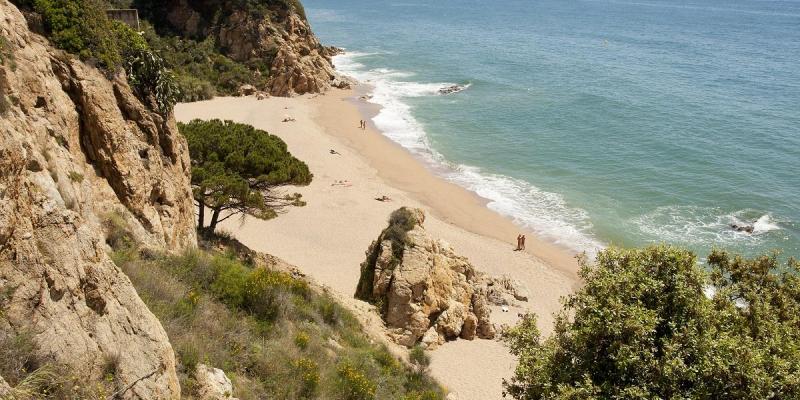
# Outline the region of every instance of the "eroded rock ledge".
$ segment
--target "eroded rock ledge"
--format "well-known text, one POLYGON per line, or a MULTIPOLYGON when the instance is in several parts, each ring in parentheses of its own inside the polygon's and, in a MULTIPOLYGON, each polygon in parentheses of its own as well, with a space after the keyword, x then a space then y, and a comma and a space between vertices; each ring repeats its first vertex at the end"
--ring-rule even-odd
POLYGON ((511 301, 527 301, 527 295, 519 283, 506 277, 494 278, 477 271, 466 258, 455 253, 451 246, 442 240, 434 239, 423 227, 425 217, 422 210, 402 208, 391 214, 389 225, 370 246, 366 253, 366 260, 361 267, 361 275, 355 296, 376 305, 380 311, 390 331, 389 335, 398 343, 410 347, 420 343, 429 348, 437 346, 449 340, 460 338, 470 340, 475 338, 492 339, 498 333, 491 320, 491 304, 505 304, 511 301))

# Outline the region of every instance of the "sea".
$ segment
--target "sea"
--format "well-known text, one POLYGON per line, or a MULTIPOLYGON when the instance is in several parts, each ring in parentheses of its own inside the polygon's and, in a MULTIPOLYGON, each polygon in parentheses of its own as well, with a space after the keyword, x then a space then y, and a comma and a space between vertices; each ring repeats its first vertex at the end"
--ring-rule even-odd
POLYGON ((800 255, 800 1, 765 0, 303 0, 311 27, 324 44, 342 47, 347 52, 334 58, 336 69, 371 86, 369 101, 383 107, 372 121, 383 134, 404 147, 441 176, 488 199, 487 207, 571 251, 592 253, 609 245, 635 247, 658 242, 688 247, 702 259, 715 247, 749 256, 779 251, 783 257, 800 255), (753 233, 734 231, 731 224, 753 226, 753 233))

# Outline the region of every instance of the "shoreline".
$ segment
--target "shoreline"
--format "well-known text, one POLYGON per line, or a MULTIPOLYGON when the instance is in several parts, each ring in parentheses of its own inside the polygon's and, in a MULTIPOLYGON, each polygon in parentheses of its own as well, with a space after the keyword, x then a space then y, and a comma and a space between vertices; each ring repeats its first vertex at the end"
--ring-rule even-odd
MULTIPOLYGON (((468 258, 476 269, 495 276, 505 275, 520 281, 529 290, 529 301, 511 304, 507 313, 493 306, 492 321, 497 324, 515 325, 519 313, 534 312, 543 335, 551 334, 554 321, 553 314, 561 309, 560 298, 573 292, 579 285, 576 260, 568 252, 534 240, 535 235, 528 231, 528 252, 513 252, 515 236, 522 231, 509 220, 486 207, 486 200, 464 188, 437 176, 409 152, 376 130, 370 121, 366 130, 358 129, 358 119, 364 119, 363 109, 353 102, 355 91, 333 89, 324 94, 286 98, 224 97, 176 106, 176 120, 186 122, 195 118, 208 119, 217 118, 246 123, 280 137, 293 155, 307 163, 314 177, 309 186, 288 188, 286 192, 300 192, 307 205, 290 209, 275 219, 233 218, 222 223, 220 227, 254 250, 271 254, 288 262, 315 281, 329 289, 355 312, 361 312, 369 306, 353 298, 366 249, 386 226, 389 214, 402 206, 422 208, 426 213, 425 228, 433 236, 449 243, 457 253, 468 258), (382 194, 391 197, 389 202, 376 201, 382 194)), ((456 393, 460 400, 502 399, 502 381, 512 375, 516 360, 501 341, 477 339, 450 341, 431 352, 430 374, 445 387, 456 393), (464 368, 480 364, 482 368, 464 368)), ((383 325, 376 323, 369 331, 380 331, 383 325)))
MULTIPOLYGON (((507 242, 512 246, 517 234, 521 233, 526 236, 526 253, 556 268, 577 281, 579 267, 576 257, 579 255, 564 247, 542 238, 536 233, 519 226, 508 217, 488 208, 489 200, 468 189, 447 180, 440 176, 421 160, 399 144, 386 137, 371 120, 379 111, 381 106, 358 99, 368 92, 367 85, 359 83, 354 89, 328 92, 329 97, 336 97, 353 105, 367 123, 366 138, 343 133, 335 130, 330 132, 360 154, 368 164, 378 170, 378 175, 391 185, 407 192, 431 209, 437 217, 476 234, 507 242), (408 179, 405 172, 399 174, 393 172, 397 163, 406 165, 417 164, 421 168, 414 168, 413 172, 430 184, 434 190, 419 190, 419 184, 408 179), (474 206, 479 206, 485 210, 471 216, 464 210, 451 208, 451 196, 457 196, 460 202, 472 203, 468 206, 474 212, 474 206), (390 153, 393 157, 408 159, 397 162, 385 159, 385 153, 390 153)), ((333 115, 324 115, 319 122, 324 122, 331 119, 333 115)), ((335 107, 328 107, 323 110, 333 110, 335 107)))

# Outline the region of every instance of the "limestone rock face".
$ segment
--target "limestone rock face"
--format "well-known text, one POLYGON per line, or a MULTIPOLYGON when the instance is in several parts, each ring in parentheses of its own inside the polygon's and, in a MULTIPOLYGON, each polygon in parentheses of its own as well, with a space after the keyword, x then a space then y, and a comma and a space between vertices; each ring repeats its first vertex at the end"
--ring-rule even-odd
POLYGON ((213 368, 204 364, 200 364, 196 366, 195 379, 198 386, 197 391, 199 400, 238 400, 232 396, 233 390, 232 382, 221 369, 213 368))
POLYGON ((428 347, 434 347, 448 340, 459 338, 471 340, 476 337, 490 339, 495 337, 495 329, 490 320, 491 313, 489 295, 490 290, 505 293, 504 288, 495 283, 495 279, 476 271, 466 258, 456 254, 450 245, 443 241, 434 239, 423 227, 424 217, 422 210, 405 210, 413 221, 407 225, 408 231, 398 232, 399 225, 391 223, 367 251, 367 260, 362 264, 361 275, 356 297, 380 306, 385 320, 395 341, 409 347, 419 342, 428 347))
POLYGON ((5 398, 2 396, 10 396, 11 394, 11 388, 6 382, 3 378, 4 377, 0 376, 0 398, 5 398))
POLYGON ((234 60, 248 64, 269 66, 269 78, 266 88, 256 88, 277 96, 290 96, 299 94, 323 92, 331 87, 348 88, 351 82, 335 73, 331 60, 337 49, 322 46, 312 31, 306 19, 285 2, 266 1, 261 4, 266 8, 258 12, 218 0, 167 0, 164 5, 169 24, 187 36, 202 38, 214 36, 223 54, 234 60))
POLYGON ((187 144, 177 130, 174 119, 150 111, 132 93, 123 75, 108 79, 103 73, 51 47, 43 37, 31 33, 20 11, 6 0, 0 0, 0 36, 5 38, 0 73, 0 287, 1 334, 31 331, 40 360, 69 366, 75 373, 90 380, 101 378, 106 360, 115 359, 116 380, 121 388, 145 377, 120 396, 127 399, 180 398, 173 351, 159 322, 146 307, 127 278, 107 255, 106 234, 101 223, 111 211, 126 219, 135 238, 146 246, 177 251, 196 245, 187 144))

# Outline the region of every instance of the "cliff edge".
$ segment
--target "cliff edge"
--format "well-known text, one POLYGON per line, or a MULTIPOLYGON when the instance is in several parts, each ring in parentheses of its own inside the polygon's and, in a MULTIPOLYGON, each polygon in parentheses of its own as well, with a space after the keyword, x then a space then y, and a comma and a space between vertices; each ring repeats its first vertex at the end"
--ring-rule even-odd
POLYGON ((151 111, 134 96, 123 75, 108 76, 50 45, 46 39, 30 31, 20 11, 6 0, 0 1, 0 221, 0 338, 29 333, 35 346, 35 358, 27 368, 49 363, 64 366, 87 381, 102 380, 112 362, 115 388, 125 389, 119 396, 128 399, 180 398, 173 351, 161 324, 145 306, 128 279, 107 255, 108 236, 103 224, 112 212, 126 220, 137 240, 149 246, 177 251, 196 245, 187 143, 179 134, 174 119, 151 111))

